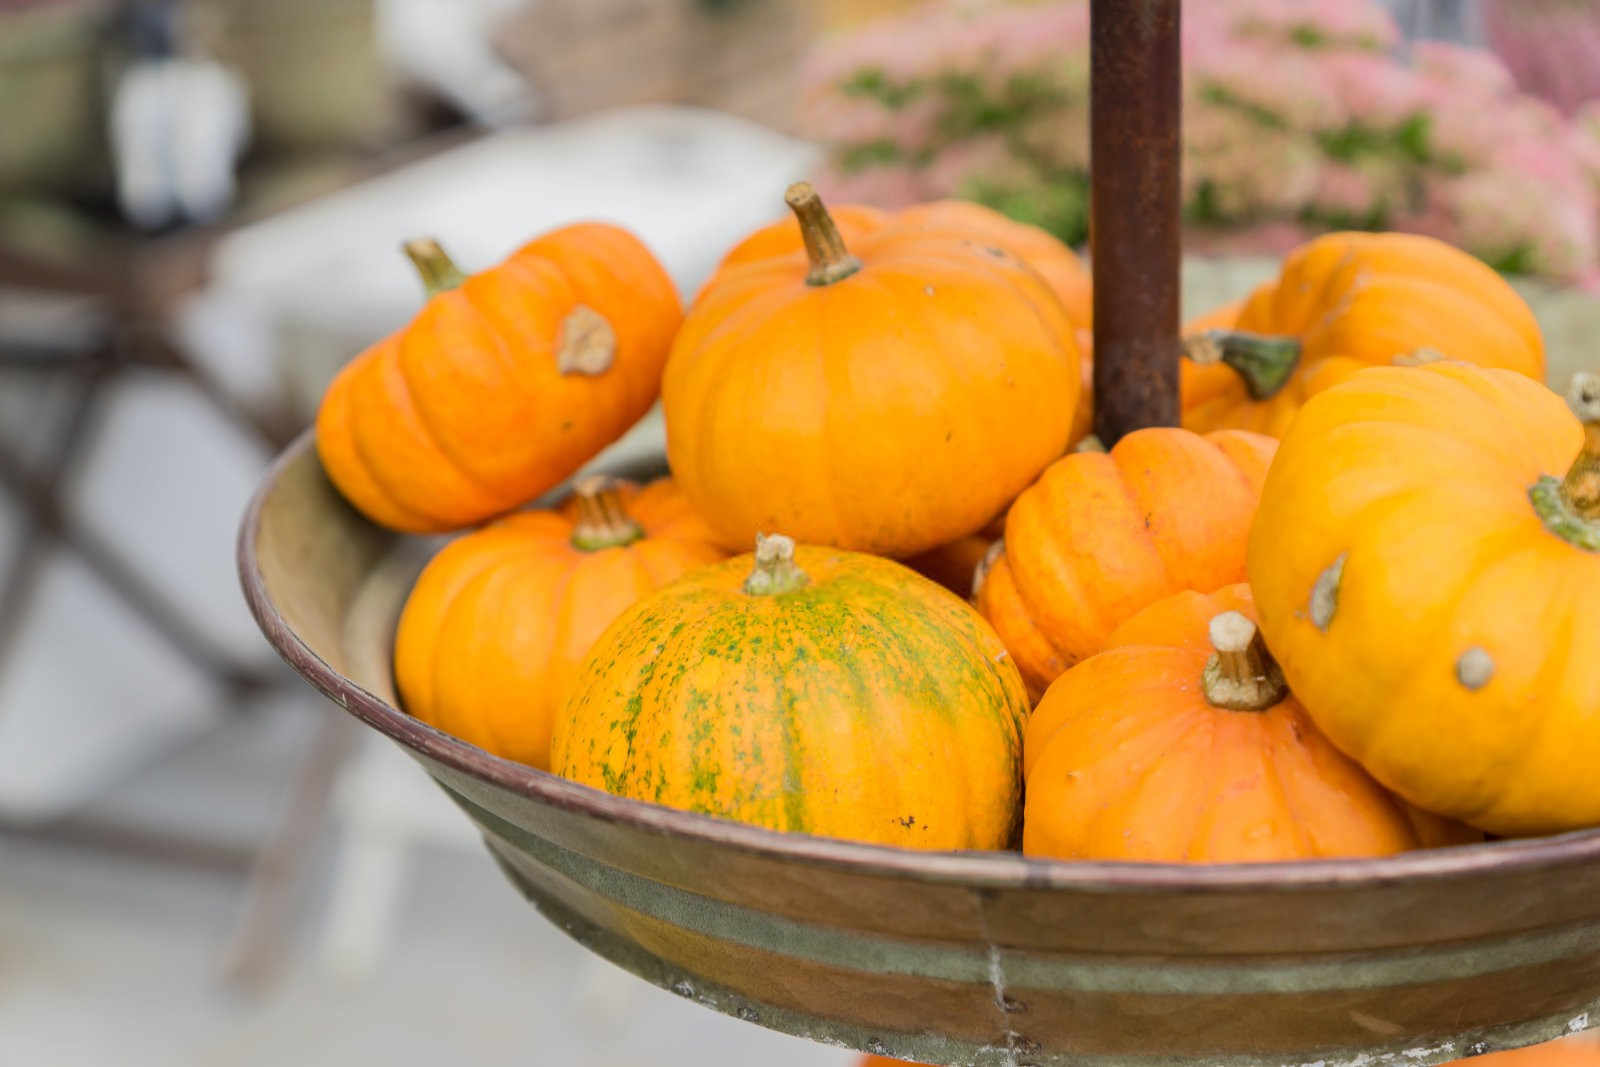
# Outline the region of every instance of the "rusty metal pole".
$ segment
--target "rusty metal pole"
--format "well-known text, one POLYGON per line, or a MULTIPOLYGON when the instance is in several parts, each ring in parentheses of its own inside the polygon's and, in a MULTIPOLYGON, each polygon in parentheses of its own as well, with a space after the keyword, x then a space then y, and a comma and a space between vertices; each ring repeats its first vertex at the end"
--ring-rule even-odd
POLYGON ((1178 424, 1180 213, 1180 0, 1091 0, 1091 146, 1092 194, 1091 243, 1094 280, 1095 432, 1107 446, 1140 427, 1178 424))

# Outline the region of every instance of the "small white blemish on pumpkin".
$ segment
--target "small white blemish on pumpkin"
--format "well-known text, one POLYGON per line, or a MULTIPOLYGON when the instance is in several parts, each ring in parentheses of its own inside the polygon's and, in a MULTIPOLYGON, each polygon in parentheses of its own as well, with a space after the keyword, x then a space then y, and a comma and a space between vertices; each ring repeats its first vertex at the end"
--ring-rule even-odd
POLYGON ((1327 568, 1319 574, 1312 587, 1309 603, 1309 614, 1312 622, 1321 630, 1326 632, 1337 610, 1342 576, 1348 553, 1343 553, 1327 568))
POLYGON ((931 285, 926 285, 924 288, 924 294, 931 297, 935 295, 935 288, 931 285))
POLYGON ((1474 646, 1464 651, 1456 662, 1455 671, 1458 681, 1469 690, 1476 691, 1487 685, 1492 678, 1495 670, 1495 665, 1489 654, 1482 647, 1474 646))

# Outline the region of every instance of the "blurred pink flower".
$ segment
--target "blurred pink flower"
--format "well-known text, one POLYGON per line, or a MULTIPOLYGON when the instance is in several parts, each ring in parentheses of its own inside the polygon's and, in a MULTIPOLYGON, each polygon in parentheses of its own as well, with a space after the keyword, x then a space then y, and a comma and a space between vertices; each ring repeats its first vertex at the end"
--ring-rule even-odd
POLYGON ((1598 250, 1593 200, 1585 204, 1549 195, 1517 171, 1495 169, 1478 171, 1449 179, 1440 190, 1445 208, 1456 227, 1449 239, 1494 264, 1521 254, 1534 272, 1557 278, 1574 278, 1594 265, 1598 250))
POLYGON ((1388 10, 1373 0, 1233 0, 1225 4, 1203 4, 1211 16, 1221 19, 1231 32, 1246 36, 1255 35, 1273 37, 1286 42, 1386 50, 1399 40, 1399 30, 1388 10))
POLYGON ((1569 137, 1569 144, 1576 160, 1596 187, 1600 190, 1600 99, 1586 104, 1575 113, 1569 137))
POLYGON ((949 197, 958 195, 973 179, 983 179, 1002 186, 1037 184, 1038 176, 1025 163, 1021 162, 1003 134, 993 134, 952 144, 936 155, 920 174, 921 182, 933 197, 949 197))
POLYGON ((1380 200, 1379 191, 1369 175, 1351 164, 1331 163, 1322 168, 1311 196, 1312 204, 1322 213, 1328 215, 1343 215, 1355 218, 1366 217, 1380 200))
MULTIPOLYGON (((1186 204, 1239 225, 1313 215, 1355 221, 1377 218, 1459 243, 1493 262, 1510 263, 1566 278, 1594 275, 1600 263, 1600 100, 1570 121, 1553 106, 1516 90, 1506 64, 1486 52, 1433 42, 1416 43, 1407 62, 1392 53, 1399 31, 1379 0, 1206 0, 1185 9, 1183 188, 1186 204)), ((892 206, 969 190, 976 180, 1047 193, 1049 183, 1080 184, 1088 168, 1087 0, 1033 0, 1025 5, 982 0, 946 0, 825 45, 808 64, 799 108, 804 128, 859 160, 873 158, 885 144, 904 161, 831 177, 830 194, 892 206)), ((1528 0, 1533 6, 1556 8, 1579 0, 1528 0)))
POLYGON ((1338 102, 1347 120, 1372 129, 1388 129, 1400 125, 1423 108, 1423 94, 1416 73, 1387 56, 1364 52, 1336 52, 1323 57, 1321 61, 1325 83, 1338 102))
POLYGON ((1337 97, 1329 90, 1323 65, 1310 60, 1302 50, 1243 41, 1231 41, 1222 47, 1192 57, 1185 72, 1191 95, 1198 93, 1202 99, 1219 98, 1291 127, 1302 129, 1322 128, 1337 124, 1342 118, 1337 97))
POLYGON ((848 175, 832 170, 824 171, 813 181, 820 194, 828 201, 842 203, 865 203, 888 209, 898 209, 936 197, 917 176, 905 166, 874 166, 848 175))
POLYGON ((1419 40, 1413 44, 1411 51, 1415 68, 1424 79, 1437 86, 1446 86, 1458 94, 1465 93, 1475 98, 1499 97, 1513 91, 1515 87, 1509 71, 1497 57, 1483 49, 1465 47, 1442 41, 1419 40))
POLYGON ((1589 0, 1483 0, 1483 18, 1487 39, 1524 91, 1540 96, 1565 113, 1574 114, 1589 100, 1600 98, 1600 8, 1589 0))

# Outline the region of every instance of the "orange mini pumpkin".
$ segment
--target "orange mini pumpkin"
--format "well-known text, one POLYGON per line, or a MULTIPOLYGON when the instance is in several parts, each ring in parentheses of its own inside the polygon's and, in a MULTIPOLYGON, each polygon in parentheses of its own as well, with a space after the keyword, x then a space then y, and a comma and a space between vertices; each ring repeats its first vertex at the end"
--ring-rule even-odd
POLYGON ((408 532, 440 532, 467 526, 524 504, 557 485, 636 422, 653 403, 681 307, 673 282, 646 247, 627 231, 607 224, 587 223, 560 228, 533 240, 497 267, 465 278, 431 240, 407 244, 431 295, 411 324, 363 352, 337 375, 322 401, 316 422, 317 448, 324 467, 346 498, 376 523, 408 532))
POLYGON ((976 603, 1001 636, 1036 697, 1067 667, 1099 650, 1114 628, 1150 603, 1184 589, 1209 591, 1243 580, 1248 531, 1276 442, 1244 431, 1221 431, 1204 437, 1176 428, 1149 428, 1126 435, 1109 453, 1081 451, 1060 459, 1017 498, 1007 515, 1005 533, 981 574, 976 603))
POLYGON ((1469 254, 1426 236, 1396 233, 1332 233, 1308 242, 1286 258, 1278 279, 1260 286, 1243 304, 1229 327, 1190 331, 1181 372, 1183 426, 1201 432, 1230 426, 1281 436, 1300 407, 1313 396, 1366 366, 1442 358, 1513 370, 1542 381, 1545 371, 1543 341, 1531 309, 1500 275, 1469 254))
POLYGON ((787 194, 807 243, 807 252, 748 262, 722 271, 696 299, 673 346, 663 384, 668 453, 676 479, 726 545, 746 544, 760 532, 783 528, 804 542, 906 557, 977 531, 1066 447, 1082 382, 1071 322, 1041 277, 1002 249, 893 227, 868 236, 852 255, 811 187, 801 182, 787 194))
POLYGON ((1076 665, 1053 683, 1031 717, 1025 739, 1024 853, 1058 858, 1187 862, 1239 862, 1384 855, 1424 847, 1481 839, 1481 834, 1412 808, 1384 789, 1321 735, 1286 686, 1256 629, 1248 585, 1238 584, 1207 595, 1187 590, 1150 606, 1113 631, 1102 652, 1076 665))
MULTIPOLYGON (((893 215, 866 205, 842 204, 829 209, 847 248, 882 230, 890 229, 992 244, 1021 259, 1048 283, 1072 321, 1081 357, 1082 384, 1071 437, 1076 442, 1091 431, 1093 421, 1092 394, 1092 276, 1086 265, 1068 246, 1043 229, 1013 220, 997 211, 972 201, 946 199, 912 206, 893 215)), ((790 216, 759 229, 726 253, 717 270, 743 263, 800 252, 804 247, 798 223, 790 216)))
POLYGON ((406 603, 396 635, 395 673, 403 705, 414 716, 502 757, 547 769, 553 717, 564 701, 580 661, 610 622, 640 597, 694 569, 724 557, 674 484, 665 478, 641 489, 606 478, 585 479, 561 509, 518 512, 449 543, 424 569, 406 603))

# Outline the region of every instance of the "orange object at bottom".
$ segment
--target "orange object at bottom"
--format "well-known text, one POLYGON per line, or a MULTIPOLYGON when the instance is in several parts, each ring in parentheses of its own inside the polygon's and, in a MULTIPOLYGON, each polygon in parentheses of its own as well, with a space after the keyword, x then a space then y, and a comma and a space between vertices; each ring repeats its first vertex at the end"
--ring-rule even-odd
MULTIPOLYGON (((1600 1067, 1600 1040, 1590 1034, 1581 1034, 1523 1048, 1455 1061, 1445 1067, 1469 1063, 1474 1067, 1600 1067)), ((894 1067, 912 1062, 871 1055, 861 1057, 856 1067, 894 1067)))

